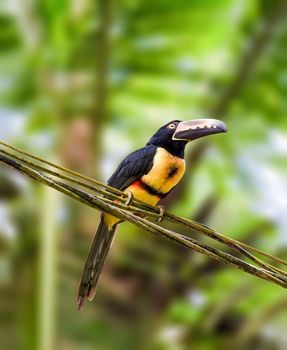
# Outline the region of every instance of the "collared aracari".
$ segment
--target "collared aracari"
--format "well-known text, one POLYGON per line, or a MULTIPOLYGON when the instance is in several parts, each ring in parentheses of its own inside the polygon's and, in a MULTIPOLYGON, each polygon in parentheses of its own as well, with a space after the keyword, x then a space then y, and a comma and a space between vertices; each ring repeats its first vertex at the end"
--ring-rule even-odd
MULTIPOLYGON (((137 150, 127 156, 119 165, 108 181, 108 185, 132 195, 136 199, 147 203, 151 205, 155 205, 170 192, 182 177, 185 171, 184 151, 186 144, 190 141, 206 136, 227 131, 225 123, 221 121, 213 119, 196 119, 198 120, 184 121, 174 120, 164 125, 155 133, 144 147, 137 150)), ((103 212, 98 229, 93 241, 83 270, 78 293, 78 305, 80 310, 86 299, 92 300, 95 294, 96 287, 108 253, 114 237, 116 229, 121 220, 113 215, 103 212)))

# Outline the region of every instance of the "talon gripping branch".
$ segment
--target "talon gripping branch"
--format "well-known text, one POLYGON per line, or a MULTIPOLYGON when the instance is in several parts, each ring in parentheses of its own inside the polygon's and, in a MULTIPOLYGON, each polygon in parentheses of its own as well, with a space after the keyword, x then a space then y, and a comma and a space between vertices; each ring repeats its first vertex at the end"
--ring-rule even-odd
MULTIPOLYGON (((134 198, 147 203, 151 205, 155 205, 172 190, 182 177, 185 171, 184 151, 187 143, 196 139, 206 136, 227 131, 225 123, 221 121, 213 119, 198 119, 189 121, 172 121, 164 125, 155 133, 144 147, 135 151, 129 155, 121 162, 112 176, 108 179, 108 185, 132 195, 134 198)), ((122 221, 118 218, 106 213, 102 213, 100 223, 83 270, 78 293, 78 307, 82 307, 86 299, 92 300, 95 294, 96 287, 114 236, 117 226, 122 221)))

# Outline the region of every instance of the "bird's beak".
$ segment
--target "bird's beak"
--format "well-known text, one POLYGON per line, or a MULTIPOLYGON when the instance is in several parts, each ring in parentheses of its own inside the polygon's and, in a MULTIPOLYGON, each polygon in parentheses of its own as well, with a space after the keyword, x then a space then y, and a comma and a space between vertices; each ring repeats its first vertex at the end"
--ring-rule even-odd
POLYGON ((177 127, 175 131, 173 136, 173 140, 177 140, 190 141, 206 136, 214 134, 219 133, 227 132, 227 128, 225 123, 219 120, 213 119, 194 119, 196 120, 184 121, 180 122, 177 127))

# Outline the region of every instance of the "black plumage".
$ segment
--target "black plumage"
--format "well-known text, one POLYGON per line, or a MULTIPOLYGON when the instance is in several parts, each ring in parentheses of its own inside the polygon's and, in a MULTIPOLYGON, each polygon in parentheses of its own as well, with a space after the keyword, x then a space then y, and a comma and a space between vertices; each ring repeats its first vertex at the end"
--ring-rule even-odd
POLYGON ((149 172, 153 165, 153 159, 156 152, 157 147, 153 145, 148 145, 135 151, 128 155, 119 165, 113 174, 109 179, 107 183, 112 187, 120 190, 124 190, 126 188, 135 181, 141 178, 145 174, 149 172))

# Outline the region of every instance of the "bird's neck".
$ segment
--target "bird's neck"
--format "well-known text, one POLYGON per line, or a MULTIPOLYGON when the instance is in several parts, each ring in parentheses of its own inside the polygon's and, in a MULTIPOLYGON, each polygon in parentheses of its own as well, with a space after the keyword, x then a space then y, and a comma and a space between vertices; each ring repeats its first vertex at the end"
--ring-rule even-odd
POLYGON ((184 158, 184 155, 185 147, 187 143, 186 141, 175 141, 171 140, 164 143, 158 143, 148 142, 147 146, 151 144, 157 147, 159 147, 163 148, 171 154, 175 156, 180 158, 184 158))

